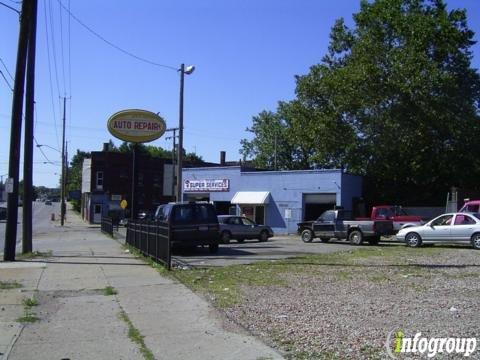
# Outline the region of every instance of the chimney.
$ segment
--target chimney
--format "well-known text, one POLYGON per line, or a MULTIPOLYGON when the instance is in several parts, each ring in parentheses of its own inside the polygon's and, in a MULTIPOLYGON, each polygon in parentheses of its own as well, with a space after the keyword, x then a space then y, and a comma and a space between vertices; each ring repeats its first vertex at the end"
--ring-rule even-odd
POLYGON ((226 162, 226 153, 225 151, 221 151, 220 154, 220 165, 224 166, 226 162))
POLYGON ((103 143, 103 152, 108 152, 109 150, 109 143, 103 143))

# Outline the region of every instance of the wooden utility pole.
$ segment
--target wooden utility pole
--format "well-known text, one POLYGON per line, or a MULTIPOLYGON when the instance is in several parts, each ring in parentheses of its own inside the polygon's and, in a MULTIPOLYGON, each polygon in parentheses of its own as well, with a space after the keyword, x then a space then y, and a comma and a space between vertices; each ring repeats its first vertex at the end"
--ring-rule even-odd
POLYGON ((12 185, 11 192, 8 193, 7 212, 7 221, 5 235, 4 261, 14 261, 15 257, 17 232, 19 184, 19 170, 21 143, 21 133, 23 109, 23 104, 25 80, 25 73, 30 24, 32 13, 32 1, 23 1, 20 20, 20 28, 17 55, 12 108, 11 130, 9 158, 9 181, 12 185))
POLYGON ((31 0, 32 10, 28 43, 27 64, 26 93, 25 120, 24 158, 23 193, 23 222, 22 245, 22 253, 29 253, 33 251, 32 238, 32 220, 33 182, 33 145, 34 131, 35 81, 36 36, 37 0, 31 0))
POLYGON ((62 144, 62 150, 61 157, 62 161, 61 184, 61 226, 64 226, 66 208, 65 199, 65 168, 66 164, 65 159, 65 136, 66 114, 66 97, 64 97, 63 106, 63 121, 62 144))

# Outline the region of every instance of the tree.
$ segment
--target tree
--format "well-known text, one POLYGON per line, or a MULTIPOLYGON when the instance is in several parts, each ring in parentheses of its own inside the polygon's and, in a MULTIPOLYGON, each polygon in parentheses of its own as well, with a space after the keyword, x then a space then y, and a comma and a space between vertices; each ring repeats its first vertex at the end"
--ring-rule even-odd
POLYGON ((81 190, 82 182, 82 173, 83 163, 84 159, 89 158, 91 153, 83 151, 77 149, 76 153, 73 157, 68 168, 68 172, 66 189, 68 194, 69 191, 81 190))
MULTIPOLYGON (((161 147, 157 147, 152 145, 146 145, 141 143, 137 143, 137 154, 144 156, 150 156, 154 158, 172 159, 172 153, 170 150, 166 150, 161 147)), ((204 162, 201 156, 199 156, 195 153, 187 153, 183 148, 184 160, 196 163, 202 163, 204 162)), ((132 153, 134 144, 130 142, 123 142, 118 149, 118 151, 126 153, 132 153)))
MULTIPOLYGON (((303 146, 308 157, 308 166, 338 167, 343 166, 351 172, 367 176, 367 196, 373 200, 400 201, 415 203, 437 202, 442 201, 451 185, 480 189, 473 175, 480 173, 480 166, 477 154, 480 149, 477 139, 480 134, 480 76, 471 68, 473 33, 468 27, 465 10, 455 10, 448 12, 442 0, 378 0, 373 2, 362 1, 359 13, 354 15, 355 27, 350 30, 340 18, 332 28, 328 53, 319 64, 312 66, 308 74, 296 77, 296 99, 286 105, 281 103, 275 115, 288 119, 286 132, 292 145, 303 146)), ((244 152, 252 145, 256 152, 250 150, 247 154, 262 157, 261 147, 256 146, 257 132, 253 141, 242 143, 244 152)), ((297 161, 292 159, 292 169, 297 161)))

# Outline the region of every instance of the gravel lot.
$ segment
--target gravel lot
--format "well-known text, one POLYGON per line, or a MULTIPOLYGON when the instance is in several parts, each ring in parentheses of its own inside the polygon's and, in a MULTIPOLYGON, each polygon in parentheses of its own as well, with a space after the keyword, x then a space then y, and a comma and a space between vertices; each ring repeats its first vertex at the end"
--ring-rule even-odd
MULTIPOLYGON (((223 307, 227 316, 284 353, 286 358, 299 359, 383 359, 388 358, 385 345, 388 332, 402 330, 406 337, 412 337, 419 331, 426 337, 477 337, 477 350, 470 358, 480 359, 480 317, 478 313, 480 302, 480 252, 467 247, 438 246, 413 249, 402 247, 367 247, 360 250, 331 254, 314 255, 294 260, 284 260, 288 265, 278 267, 277 272, 269 273, 267 277, 277 278, 281 280, 259 285, 241 280, 243 275, 237 266, 230 276, 238 276, 237 282, 241 300, 223 307)), ((202 291, 216 303, 219 296, 207 288, 216 281, 216 270, 208 270, 208 283, 202 291)), ((264 272, 266 267, 256 268, 254 263, 247 268, 249 272, 255 271, 264 272)), ((197 272, 195 281, 200 283, 201 276, 197 272)), ((272 262, 271 269, 277 266, 272 262)))

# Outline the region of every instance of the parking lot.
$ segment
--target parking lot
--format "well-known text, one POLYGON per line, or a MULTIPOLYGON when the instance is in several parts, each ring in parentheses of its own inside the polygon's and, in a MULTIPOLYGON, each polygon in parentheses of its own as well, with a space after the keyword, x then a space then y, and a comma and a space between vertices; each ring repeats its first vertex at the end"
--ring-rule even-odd
MULTIPOLYGON (((350 245, 348 242, 331 240, 329 243, 323 243, 319 241, 315 241, 311 243, 303 243, 298 235, 288 235, 286 236, 276 236, 270 239, 266 242, 259 242, 256 240, 247 240, 243 243, 238 243, 234 240, 229 244, 221 244, 217 254, 209 254, 208 247, 174 253, 174 258, 180 261, 181 264, 192 266, 224 266, 238 264, 246 264, 266 260, 277 260, 309 254, 321 254, 358 249, 361 247, 350 245)), ((387 241, 383 241, 380 246, 397 246, 400 244, 387 241)))

